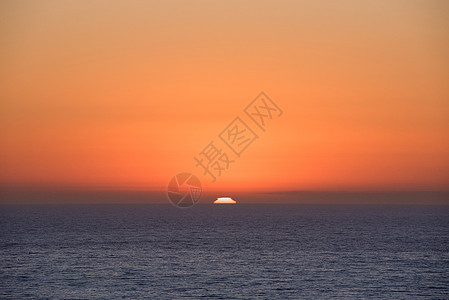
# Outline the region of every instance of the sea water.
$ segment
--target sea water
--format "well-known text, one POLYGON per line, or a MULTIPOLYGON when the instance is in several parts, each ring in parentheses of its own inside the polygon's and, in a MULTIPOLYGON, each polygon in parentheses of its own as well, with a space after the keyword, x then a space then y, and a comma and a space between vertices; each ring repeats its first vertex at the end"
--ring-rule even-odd
POLYGON ((252 205, 215 206, 201 204, 189 209, 178 209, 170 205, 78 205, 0 206, 0 298, 5 299, 186 299, 306 299, 397 298, 414 299, 418 298, 449 299, 449 208, 444 206, 369 206, 252 205))

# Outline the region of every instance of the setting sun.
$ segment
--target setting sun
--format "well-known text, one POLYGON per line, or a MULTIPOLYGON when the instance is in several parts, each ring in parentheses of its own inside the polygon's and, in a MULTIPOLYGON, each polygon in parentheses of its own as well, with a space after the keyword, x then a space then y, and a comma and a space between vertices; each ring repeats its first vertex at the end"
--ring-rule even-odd
POLYGON ((220 198, 216 198, 218 199, 214 201, 214 204, 236 204, 236 200, 235 202, 232 198, 228 197, 218 197, 220 198))

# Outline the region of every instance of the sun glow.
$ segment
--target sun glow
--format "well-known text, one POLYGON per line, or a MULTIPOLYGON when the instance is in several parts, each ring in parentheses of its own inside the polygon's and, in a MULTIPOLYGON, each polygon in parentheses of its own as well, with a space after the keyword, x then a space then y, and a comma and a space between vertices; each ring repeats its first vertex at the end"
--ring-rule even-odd
POLYGON ((235 202, 232 198, 228 197, 218 197, 220 198, 216 198, 218 199, 214 201, 214 204, 236 204, 236 200, 235 202))

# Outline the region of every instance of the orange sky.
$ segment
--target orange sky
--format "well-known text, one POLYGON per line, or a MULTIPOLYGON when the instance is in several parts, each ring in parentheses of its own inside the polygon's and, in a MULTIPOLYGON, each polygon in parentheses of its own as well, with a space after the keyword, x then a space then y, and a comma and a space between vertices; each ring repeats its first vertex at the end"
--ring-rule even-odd
POLYGON ((267 189, 272 190, 320 190, 447 189, 449 180, 449 5, 444 1, 277 1, 180 1, 1 1, 0 9, 0 184, 138 189, 164 189, 171 177, 180 172, 191 172, 197 175, 206 188, 221 190, 267 189), (195 165, 194 157, 236 117, 244 115, 243 109, 260 91, 265 91, 285 112, 279 119, 274 119, 265 133, 258 131, 259 137, 214 184, 195 165))

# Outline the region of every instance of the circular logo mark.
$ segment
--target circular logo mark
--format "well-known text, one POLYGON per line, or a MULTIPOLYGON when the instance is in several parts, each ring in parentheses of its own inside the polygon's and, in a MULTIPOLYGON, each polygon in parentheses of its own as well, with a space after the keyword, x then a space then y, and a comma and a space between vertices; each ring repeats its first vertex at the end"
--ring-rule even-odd
POLYGON ((200 181, 195 175, 188 173, 180 173, 173 177, 170 181, 168 185, 167 194, 169 199, 172 204, 178 207, 185 208, 192 206, 197 203, 201 195, 202 190, 200 181))

